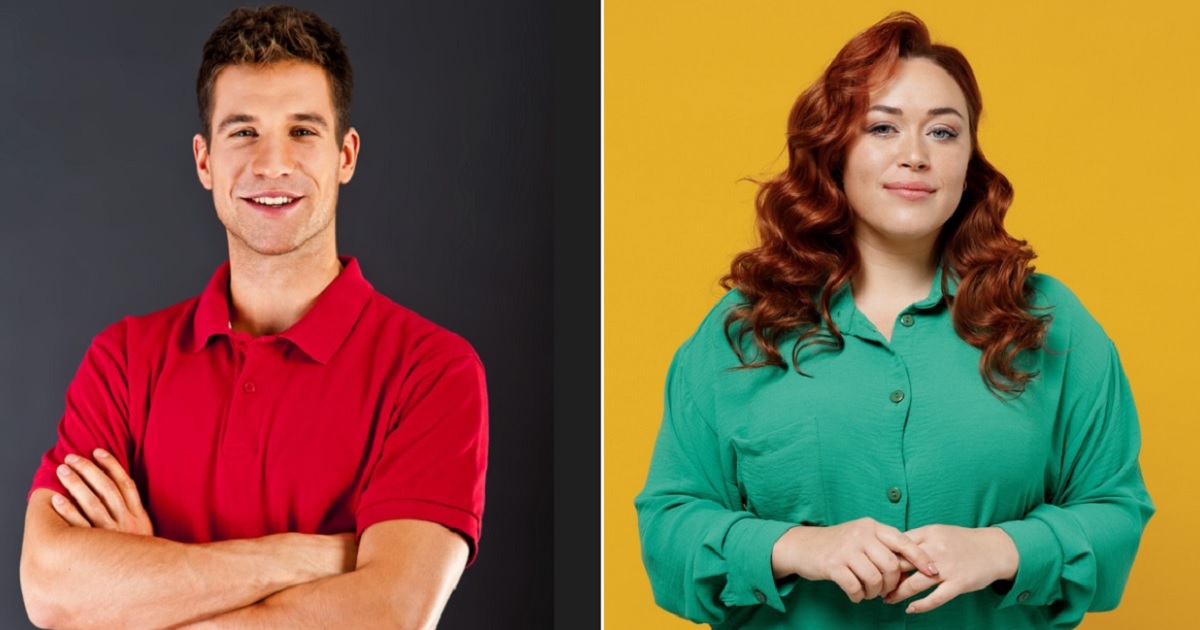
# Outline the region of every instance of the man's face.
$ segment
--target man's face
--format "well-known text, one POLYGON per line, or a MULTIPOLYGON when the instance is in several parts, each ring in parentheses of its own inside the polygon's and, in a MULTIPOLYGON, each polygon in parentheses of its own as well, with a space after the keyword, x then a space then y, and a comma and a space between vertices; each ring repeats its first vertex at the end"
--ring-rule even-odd
POLYGON ((220 71, 214 85, 210 143, 198 134, 192 143, 201 184, 212 192, 217 213, 228 233, 230 246, 268 257, 300 251, 314 254, 328 248, 334 251, 334 218, 339 186, 350 181, 354 171, 359 145, 358 134, 352 129, 338 138, 330 83, 322 67, 305 62, 280 62, 264 66, 234 65, 220 71))

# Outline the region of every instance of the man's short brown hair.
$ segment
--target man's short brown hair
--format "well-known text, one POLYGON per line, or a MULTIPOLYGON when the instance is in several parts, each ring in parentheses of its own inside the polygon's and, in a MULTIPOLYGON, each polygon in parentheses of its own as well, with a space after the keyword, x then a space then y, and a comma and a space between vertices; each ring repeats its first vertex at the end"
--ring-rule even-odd
POLYGON ((312 12, 281 5, 259 8, 237 8, 230 12, 218 25, 204 45, 202 61, 197 80, 197 99, 205 142, 211 142, 213 95, 217 75, 226 66, 243 64, 262 65, 286 61, 298 61, 316 64, 324 69, 331 84, 338 140, 348 131, 353 87, 352 68, 338 31, 312 12))

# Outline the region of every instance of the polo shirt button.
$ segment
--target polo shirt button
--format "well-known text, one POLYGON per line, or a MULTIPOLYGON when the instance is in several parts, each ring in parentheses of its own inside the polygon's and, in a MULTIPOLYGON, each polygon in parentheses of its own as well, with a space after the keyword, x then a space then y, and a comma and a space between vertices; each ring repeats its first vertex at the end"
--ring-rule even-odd
POLYGON ((897 503, 901 500, 902 496, 902 491, 897 487, 893 487, 888 489, 887 494, 889 501, 893 503, 897 503))
POLYGON ((910 314, 905 314, 900 317, 900 322, 903 326, 907 327, 911 327, 914 323, 914 317, 910 314))
POLYGON ((246 381, 243 385, 243 390, 247 393, 253 393, 256 391, 256 387, 254 383, 250 381, 246 381))
POLYGON ((893 403, 900 403, 904 399, 905 395, 903 391, 899 390, 894 390, 891 394, 889 398, 893 403))
POLYGON ((1027 591, 1022 591, 1017 597, 1017 602, 1024 602, 1028 600, 1031 594, 1027 591))
POLYGON ((756 600, 760 603, 764 603, 766 601, 766 597, 761 591, 755 590, 755 596, 756 600))

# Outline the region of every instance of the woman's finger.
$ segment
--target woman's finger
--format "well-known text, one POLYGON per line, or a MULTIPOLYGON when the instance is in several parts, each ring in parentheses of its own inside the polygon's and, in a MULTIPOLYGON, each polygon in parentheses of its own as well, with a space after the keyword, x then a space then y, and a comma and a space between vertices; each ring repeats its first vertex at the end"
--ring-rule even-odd
POLYGON ((883 577, 879 595, 885 595, 892 592, 898 585, 901 575, 901 564, 896 554, 883 545, 868 546, 865 551, 868 558, 883 577))
POLYGON ((879 596, 882 592, 884 580, 883 575, 871 560, 865 553, 859 553, 852 556, 847 565, 862 585, 863 599, 872 599, 879 596))
POLYGON ((944 582, 931 593, 922 599, 913 602, 906 608, 906 613, 915 614, 927 612, 935 609, 962 593, 960 589, 952 583, 948 582, 944 582))
POLYGON ((938 575, 938 569, 932 558, 909 536, 892 528, 880 528, 877 532, 877 538, 894 552, 902 556, 920 572, 931 577, 938 575))
POLYGON ((842 565, 837 567, 830 572, 829 579, 842 589, 852 603, 857 603, 863 601, 863 588, 860 580, 847 565, 842 565))
POLYGON ((886 594, 885 603, 897 603, 906 600, 939 584, 939 579, 926 576, 920 573, 915 573, 906 577, 897 587, 893 592, 886 594))

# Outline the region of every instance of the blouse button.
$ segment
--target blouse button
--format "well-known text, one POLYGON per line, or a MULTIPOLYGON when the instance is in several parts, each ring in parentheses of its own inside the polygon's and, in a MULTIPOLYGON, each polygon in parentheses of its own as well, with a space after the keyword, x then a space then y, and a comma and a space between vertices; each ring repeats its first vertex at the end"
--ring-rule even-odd
POLYGON ((887 496, 890 502, 894 503, 898 503, 902 498, 902 494, 901 490, 897 487, 893 487, 887 490, 887 496))
POLYGON ((905 314, 900 317, 900 322, 903 326, 907 327, 911 327, 914 323, 914 317, 910 314, 905 314))
POLYGON ((253 393, 257 390, 255 384, 251 381, 246 381, 243 386, 243 390, 247 393, 253 393))
POLYGON ((896 390, 891 393, 889 399, 894 403, 900 403, 904 398, 904 392, 900 390, 896 390))

